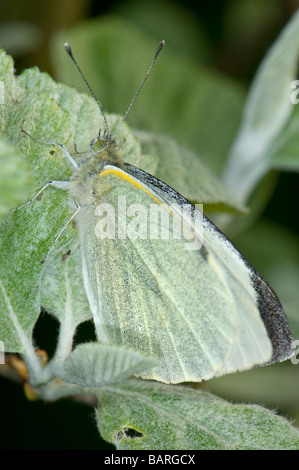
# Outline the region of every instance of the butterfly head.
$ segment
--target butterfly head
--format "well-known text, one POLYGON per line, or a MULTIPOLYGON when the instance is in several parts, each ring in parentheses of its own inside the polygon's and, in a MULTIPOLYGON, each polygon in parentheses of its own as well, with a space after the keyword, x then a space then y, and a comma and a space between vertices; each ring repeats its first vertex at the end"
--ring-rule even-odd
POLYGON ((101 153, 107 149, 108 147, 115 146, 115 142, 113 139, 113 137, 107 129, 103 129, 105 130, 103 132, 100 128, 98 135, 95 139, 92 140, 91 144, 91 149, 92 153, 97 155, 101 153))
POLYGON ((97 98, 95 94, 91 88, 79 66, 73 55, 69 44, 65 42, 65 49, 68 54, 72 60, 79 72, 96 102, 98 106, 104 121, 105 129, 102 134, 101 129, 96 139, 91 142, 91 147, 92 153, 97 155, 109 149, 113 151, 115 147, 114 137, 118 132, 123 123, 132 107, 134 102, 145 82, 155 62, 158 55, 165 45, 165 41, 161 41, 158 47, 153 60, 141 84, 137 90, 127 110, 113 134, 110 133, 106 116, 103 109, 101 104, 97 98))

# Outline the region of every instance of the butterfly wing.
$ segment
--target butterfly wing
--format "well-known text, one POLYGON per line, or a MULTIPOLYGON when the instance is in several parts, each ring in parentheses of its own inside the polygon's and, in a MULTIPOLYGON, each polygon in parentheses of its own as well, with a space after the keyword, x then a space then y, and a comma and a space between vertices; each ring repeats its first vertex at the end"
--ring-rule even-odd
MULTIPOLYGON (((272 344, 272 356, 269 362, 272 363, 285 360, 291 357, 294 353, 292 346, 293 338, 288 321, 283 308, 277 295, 260 273, 248 262, 218 228, 208 219, 202 214, 202 222, 204 234, 204 242, 208 251, 220 259, 220 264, 226 266, 226 272, 235 272, 235 262, 241 263, 240 275, 245 269, 250 276, 250 282, 254 289, 258 309, 272 344)), ((162 192, 165 198, 170 202, 175 199, 180 206, 189 202, 182 196, 163 182, 143 171, 131 166, 129 171, 134 175, 136 173, 140 179, 150 187, 162 192)), ((246 277, 242 282, 247 284, 246 277)))
POLYGON ((142 377, 172 383, 187 381, 198 381, 238 370, 243 370, 270 361, 273 355, 273 347, 258 308, 258 295, 252 277, 250 266, 225 237, 181 196, 159 180, 136 168, 126 165, 126 171, 107 165, 94 182, 97 205, 84 209, 78 221, 85 287, 94 316, 99 340, 125 345, 148 352, 160 358, 160 364, 152 370, 143 372, 142 377), (168 238, 152 237, 165 225, 160 221, 168 219, 168 238), (187 249, 186 241, 193 237, 203 245, 200 249, 187 249), (186 238, 176 236, 174 221, 182 227, 186 238), (159 207, 159 217, 152 221, 151 208, 155 206, 159 207), (191 217, 187 220, 183 217, 190 211, 191 217))

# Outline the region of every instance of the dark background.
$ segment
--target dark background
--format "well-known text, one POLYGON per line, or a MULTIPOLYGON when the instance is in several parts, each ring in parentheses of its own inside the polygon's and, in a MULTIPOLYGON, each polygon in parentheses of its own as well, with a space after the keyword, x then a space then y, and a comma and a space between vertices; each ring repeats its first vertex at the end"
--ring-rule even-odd
MULTIPOLYGON (((93 408, 65 399, 52 404, 45 404, 39 401, 30 402, 25 398, 23 390, 19 384, 0 378, 1 414, 0 449, 87 449, 114 448, 100 440, 95 423, 93 408)), ((124 2, 118 1, 105 2, 81 0, 74 2, 70 0, 39 1, 5 0, 1 2, 0 17, 0 45, 14 56, 17 74, 25 68, 37 65, 43 71, 53 73, 48 50, 48 42, 53 32, 60 28, 74 25, 89 18, 113 12, 124 2), (12 28, 11 22, 23 20, 37 26, 35 46, 22 51, 16 42, 7 42, 3 34, 3 27, 12 28)), ((178 3, 200 20, 208 40, 211 52, 207 66, 245 83, 249 84, 263 56, 282 28, 299 5, 299 1, 291 0, 271 0, 273 13, 261 24, 255 25, 252 21, 248 28, 237 34, 229 33, 225 27, 225 18, 233 0, 215 0, 211 2, 201 1, 194 2, 185 0, 178 3)), ((294 233, 298 234, 299 175, 292 173, 280 173, 273 197, 265 209, 264 217, 273 221, 278 221, 294 233)), ((57 323, 44 312, 38 322, 35 332, 40 339, 40 346, 49 351, 54 346, 47 343, 47 337, 52 337, 57 330, 57 323)), ((80 333, 85 337, 91 336, 91 330, 85 325, 80 333)), ((170 9, 173 2, 168 2, 170 9)))

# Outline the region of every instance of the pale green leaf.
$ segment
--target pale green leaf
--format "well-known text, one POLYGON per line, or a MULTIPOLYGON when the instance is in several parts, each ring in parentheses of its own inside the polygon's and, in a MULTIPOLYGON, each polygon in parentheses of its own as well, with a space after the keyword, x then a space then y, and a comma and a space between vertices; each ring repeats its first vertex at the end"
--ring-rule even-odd
POLYGON ((14 208, 23 202, 28 192, 28 190, 32 185, 31 172, 29 166, 25 161, 21 153, 16 150, 18 149, 7 143, 5 139, 0 139, 0 164, 1 168, 0 179, 0 217, 3 217, 9 210, 14 208))
MULTIPOLYGON (((15 212, 9 214, 1 225, 0 276, 1 287, 0 298, 0 336, 5 345, 6 351, 27 352, 33 327, 40 310, 38 298, 38 280, 43 267, 41 262, 49 247, 58 227, 61 226, 66 208, 60 195, 50 191, 49 198, 45 198, 44 204, 39 201, 15 212)), ((34 94, 30 88, 24 90, 20 84, 16 85, 12 67, 8 67, 10 72, 3 76, 5 88, 18 96, 18 100, 9 99, 0 108, 0 117, 2 128, 5 132, 8 141, 23 153, 34 172, 35 184, 31 189, 26 191, 28 199, 38 189, 50 179, 51 167, 55 169, 57 175, 62 173, 63 164, 62 159, 52 157, 49 146, 34 143, 20 131, 23 127, 39 136, 46 138, 53 131, 53 127, 68 136, 67 117, 52 101, 47 94, 34 94)), ((12 60, 2 53, 1 60, 5 71, 6 61, 9 65, 12 60)))
POLYGON ((12 58, 5 53, 2 49, 0 52, 0 87, 1 93, 0 116, 0 127, 2 132, 4 131, 6 126, 8 115, 9 110, 14 100, 17 100, 19 95, 19 88, 16 82, 14 75, 14 64, 12 58))
POLYGON ((58 250, 54 249, 54 254, 51 258, 51 263, 48 264, 42 276, 40 291, 40 303, 48 312, 52 314, 62 323, 67 322, 69 330, 73 330, 81 323, 91 318, 91 314, 83 283, 80 251, 77 242, 73 241, 65 246, 58 250))
POLYGON ((57 376, 65 382, 76 384, 85 387, 101 387, 112 382, 117 382, 149 368, 155 367, 158 363, 158 359, 139 351, 124 347, 120 347, 108 344, 92 343, 87 343, 77 346, 75 349, 63 362, 57 362, 52 365, 52 369, 57 376))
POLYGON ((159 155, 159 159, 157 168, 154 173, 157 177, 174 188, 181 194, 194 203, 204 203, 210 210, 213 205, 221 206, 222 210, 226 210, 230 208, 241 211, 246 210, 231 195, 203 162, 191 151, 180 145, 173 138, 136 130, 134 133, 137 137, 142 147, 142 151, 151 155, 159 155))
POLYGON ((43 272, 40 284, 40 305, 49 313, 54 315, 60 321, 59 335, 55 355, 55 360, 64 360, 71 352, 75 333, 79 324, 91 318, 91 313, 89 304, 86 296, 82 274, 82 265, 80 252, 77 240, 73 240, 60 249, 53 248, 54 253, 46 267, 45 271, 43 272))
MULTIPOLYGON (((299 105, 293 104, 293 111, 288 121, 282 131, 274 141, 269 152, 269 161, 272 168, 284 171, 299 171, 299 136, 298 132, 299 126, 299 105)), ((298 86, 297 88, 297 95, 298 93, 298 86)))
MULTIPOLYGON (((257 184, 272 166, 271 155, 277 145, 276 141, 281 133, 285 132, 284 128, 294 108, 290 99, 290 86, 295 77, 298 64, 299 33, 299 12, 296 12, 267 54, 259 68, 250 89, 245 108, 242 123, 238 134, 232 147, 227 166, 224 173, 224 183, 230 189, 232 193, 239 197, 242 203, 246 203, 247 199, 257 184)), ((298 163, 294 166, 298 169, 298 163)))
POLYGON ((97 415, 98 427, 103 438, 112 443, 119 449, 182 450, 196 449, 207 450, 249 449, 253 450, 262 449, 299 449, 299 433, 287 420, 266 409, 256 405, 246 405, 232 404, 208 393, 185 386, 167 386, 163 384, 132 379, 122 383, 107 387, 99 394, 101 405, 97 415))

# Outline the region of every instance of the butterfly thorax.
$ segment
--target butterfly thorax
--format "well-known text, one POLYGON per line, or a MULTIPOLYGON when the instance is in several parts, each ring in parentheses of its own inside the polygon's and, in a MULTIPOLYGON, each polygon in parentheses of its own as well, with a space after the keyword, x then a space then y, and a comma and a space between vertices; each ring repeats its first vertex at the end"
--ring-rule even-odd
POLYGON ((122 168, 123 164, 122 160, 117 151, 114 141, 111 141, 105 148, 98 153, 89 153, 85 160, 81 164, 79 168, 74 175, 70 183, 70 188, 69 193, 71 197, 75 199, 80 206, 92 205, 100 197, 97 179, 99 175, 103 170, 106 165, 113 165, 122 168))

